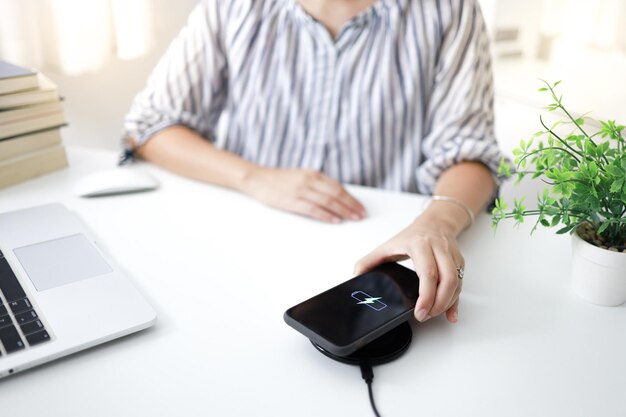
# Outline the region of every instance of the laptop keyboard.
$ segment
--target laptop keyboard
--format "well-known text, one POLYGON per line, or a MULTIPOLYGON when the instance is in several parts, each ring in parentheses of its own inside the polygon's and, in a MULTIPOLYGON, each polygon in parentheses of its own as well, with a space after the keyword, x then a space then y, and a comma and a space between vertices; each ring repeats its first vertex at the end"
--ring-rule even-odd
POLYGON ((18 280, 1 251, 0 252, 0 290, 4 297, 5 303, 0 297, 0 344, 4 347, 4 351, 8 354, 21 350, 29 346, 34 346, 50 340, 50 337, 38 315, 24 291, 18 280))

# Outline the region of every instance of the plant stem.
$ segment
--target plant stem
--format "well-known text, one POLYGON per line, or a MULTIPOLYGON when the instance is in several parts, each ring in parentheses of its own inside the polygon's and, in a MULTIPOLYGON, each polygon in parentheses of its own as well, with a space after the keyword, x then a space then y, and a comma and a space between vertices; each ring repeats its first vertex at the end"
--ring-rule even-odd
POLYGON ((523 156, 524 157, 520 160, 516 166, 516 169, 520 167, 521 162, 530 156, 543 152, 545 150, 557 150, 565 152, 573 158, 580 164, 580 160, 574 155, 570 152, 565 149, 556 147, 547 147, 540 150, 538 149, 534 151, 530 152, 523 156))
MULTIPOLYGON (((573 148, 564 140, 557 135, 553 130, 548 127, 547 126, 543 120, 543 118, 540 114, 540 121, 543 127, 561 143, 573 152, 582 158, 584 158, 584 155, 573 148)), ((576 158, 577 162, 581 163, 580 162, 580 161, 576 158)), ((561 148, 556 148, 559 149, 561 148)))
MULTIPOLYGON (((558 108, 560 108, 567 116, 572 123, 577 126, 577 127, 583 134, 583 135, 591 140, 591 138, 572 116, 565 108, 562 104, 561 100, 556 94, 553 87, 548 83, 544 81, 550 91, 551 94, 556 103, 558 108)), ((592 141, 593 146, 597 146, 594 141, 592 141)))
POLYGON ((559 99, 558 104, 558 106, 577 127, 583 134, 583 135, 587 137, 596 148, 598 146, 597 145, 581 126, 580 126, 572 116, 565 108, 561 103, 559 99))
MULTIPOLYGON (((567 116, 578 128, 589 140, 591 144, 595 147, 599 146, 593 141, 592 137, 588 135, 584 129, 577 123, 576 122, 571 115, 559 101, 558 104, 560 109, 564 111, 564 112, 567 116)), ((604 162, 608 164, 609 162, 605 155, 600 156, 604 161, 604 162)))
POLYGON ((561 184, 573 182, 577 183, 586 184, 585 181, 584 181, 577 179, 573 179, 562 181, 557 182, 553 182, 542 179, 541 180, 541 181, 548 185, 552 186, 561 184))
MULTIPOLYGON (((573 117, 562 104, 561 100, 557 97, 555 93, 553 88, 547 83, 549 89, 553 97, 557 104, 558 108, 560 108, 566 115, 576 126, 582 133, 586 137, 588 138, 590 142, 594 147, 598 146, 582 127, 573 117)), ((602 159, 608 164, 608 160, 606 156, 602 155, 602 159)), ((547 129, 545 125, 543 126, 547 129)), ((542 123, 543 125, 543 120, 542 123)), ((552 133, 554 132, 549 132, 552 133)))

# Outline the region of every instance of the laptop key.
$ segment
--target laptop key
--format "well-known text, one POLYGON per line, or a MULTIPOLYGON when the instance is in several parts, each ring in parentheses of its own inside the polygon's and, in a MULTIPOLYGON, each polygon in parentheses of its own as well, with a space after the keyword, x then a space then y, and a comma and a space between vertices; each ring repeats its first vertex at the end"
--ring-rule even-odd
POLYGON ((38 317, 37 313, 33 310, 32 310, 24 312, 15 315, 15 318, 18 324, 22 325, 22 324, 30 322, 36 320, 38 317))
POLYGON ((24 343, 20 337, 15 327, 13 325, 0 329, 0 340, 4 346, 7 353, 11 353, 22 349, 25 347, 24 343))
POLYGON ((24 298, 22 299, 10 302, 9 301, 9 305, 13 313, 16 314, 29 310, 33 308, 28 298, 24 298))
POLYGON ((43 330, 45 331, 44 326, 40 320, 35 321, 24 324, 20 326, 23 333, 26 335, 37 332, 43 330))
POLYGON ((27 297, 17 278, 13 272, 5 258, 0 258, 0 288, 4 294, 5 297, 8 302, 27 297))
POLYGON ((26 338, 31 346, 33 346, 47 341, 50 340, 50 337, 46 330, 42 330, 28 335, 26 335, 26 338))
POLYGON ((5 306, 0 304, 0 317, 1 317, 8 314, 8 312, 5 306))
POLYGON ((0 328, 6 327, 7 326, 12 325, 12 321, 10 317, 11 316, 6 315, 4 316, 0 316, 0 328))

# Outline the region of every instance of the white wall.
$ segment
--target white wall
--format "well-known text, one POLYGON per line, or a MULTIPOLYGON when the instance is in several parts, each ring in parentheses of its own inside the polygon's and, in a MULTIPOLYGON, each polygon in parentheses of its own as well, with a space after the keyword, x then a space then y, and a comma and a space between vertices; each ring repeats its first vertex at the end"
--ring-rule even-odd
POLYGON ((100 70, 91 74, 79 76, 67 76, 51 68, 41 68, 42 71, 58 84, 60 93, 65 99, 65 110, 70 126, 62 130, 65 144, 113 149, 118 149, 119 140, 123 118, 134 96, 144 85, 148 75, 173 38, 179 31, 197 0, 154 0, 156 9, 155 18, 156 33, 154 47, 150 54, 140 59, 129 61, 113 59, 100 70))

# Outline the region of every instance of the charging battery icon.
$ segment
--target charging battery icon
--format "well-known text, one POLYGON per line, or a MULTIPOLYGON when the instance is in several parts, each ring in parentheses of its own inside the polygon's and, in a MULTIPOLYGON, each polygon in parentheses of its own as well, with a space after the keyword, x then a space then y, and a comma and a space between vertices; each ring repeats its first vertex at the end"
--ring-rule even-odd
POLYGON ((365 305, 371 308, 376 311, 379 311, 387 307, 387 305, 381 301, 380 301, 382 297, 374 297, 362 291, 356 291, 351 294, 351 297, 359 301, 357 304, 361 305, 365 305))

